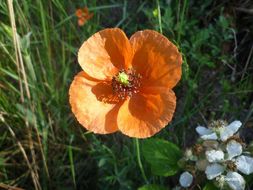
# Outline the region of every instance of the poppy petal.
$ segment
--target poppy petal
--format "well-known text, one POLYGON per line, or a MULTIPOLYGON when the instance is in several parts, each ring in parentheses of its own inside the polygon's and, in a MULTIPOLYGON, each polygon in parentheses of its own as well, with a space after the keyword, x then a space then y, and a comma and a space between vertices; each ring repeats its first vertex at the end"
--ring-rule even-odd
POLYGON ((89 14, 89 11, 87 7, 84 7, 83 10, 84 15, 89 14))
POLYGON ((150 30, 145 30, 137 32, 131 36, 130 40, 133 50, 134 55, 132 62, 132 66, 136 71, 142 75, 145 80, 143 85, 152 86, 161 86, 165 87, 172 88, 177 84, 181 77, 181 70, 182 58, 176 46, 169 41, 166 37, 162 35, 157 32, 150 30))
POLYGON ((79 26, 83 26, 86 22, 86 19, 82 17, 78 19, 78 24, 79 26))
POLYGON ((83 17, 87 20, 90 20, 94 15, 94 13, 89 14, 85 15, 85 17, 83 17))
POLYGON ((132 51, 130 43, 128 39, 123 31, 117 28, 113 28, 111 29, 105 29, 94 34, 88 40, 84 42, 79 50, 78 55, 78 61, 83 70, 90 76, 98 79, 105 80, 110 80, 118 71, 118 69, 127 69, 131 61, 132 55, 132 51))
POLYGON ((163 88, 160 92, 156 94, 152 93, 142 93, 134 94, 131 98, 126 100, 120 108, 118 114, 117 120, 119 129, 122 133, 131 137, 142 138, 146 138, 151 136, 158 132, 163 128, 171 121, 176 105, 176 97, 173 91, 163 88))
POLYGON ((82 17, 83 12, 82 9, 78 9, 75 11, 75 15, 79 18, 82 17))
POLYGON ((70 87, 69 94, 69 99, 72 111, 81 125, 82 125, 87 129, 95 133, 104 134, 112 133, 118 130, 116 119, 119 106, 120 106, 116 100, 111 99, 112 93, 111 85, 106 84, 94 79, 90 77, 84 72, 80 72, 80 73, 76 75, 70 87), (107 100, 110 99, 110 101, 107 100))

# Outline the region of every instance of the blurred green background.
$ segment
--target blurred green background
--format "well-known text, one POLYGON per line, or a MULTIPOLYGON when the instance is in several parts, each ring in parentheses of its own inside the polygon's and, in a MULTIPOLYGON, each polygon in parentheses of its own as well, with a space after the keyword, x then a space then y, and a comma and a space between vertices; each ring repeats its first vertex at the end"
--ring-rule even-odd
MULTIPOLYGON (((195 126, 199 124, 206 125, 210 120, 222 118, 231 121, 239 118, 243 123, 241 137, 247 142, 253 139, 253 28, 253 5, 251 0, 205 0, 201 1, 193 0, 80 0, 73 1, 63 0, 13 0, 13 13, 10 0, 0 0, 0 188, 6 189, 10 186, 16 186, 25 189, 59 189, 63 190, 76 189, 136 189, 145 184, 138 166, 136 155, 136 148, 133 140, 119 133, 108 135, 95 135, 86 131, 83 127, 79 125, 71 111, 68 101, 68 89, 73 78, 81 69, 77 61, 77 52, 82 43, 90 36, 99 30, 110 27, 118 27, 124 30, 129 37, 136 31, 144 29, 152 29, 162 33, 178 46, 183 55, 183 77, 175 89, 177 97, 177 108, 172 122, 156 136, 173 142, 183 149, 192 145, 197 137, 194 130, 195 126), (82 26, 78 26, 75 11, 86 6, 95 15, 82 26), (17 37, 20 47, 13 40, 13 30, 15 26, 11 24, 11 18, 16 24, 17 37)), ((169 189, 178 184, 178 176, 168 178, 153 176, 150 171, 150 167, 143 158, 141 150, 141 158, 149 183, 163 184, 169 189)))

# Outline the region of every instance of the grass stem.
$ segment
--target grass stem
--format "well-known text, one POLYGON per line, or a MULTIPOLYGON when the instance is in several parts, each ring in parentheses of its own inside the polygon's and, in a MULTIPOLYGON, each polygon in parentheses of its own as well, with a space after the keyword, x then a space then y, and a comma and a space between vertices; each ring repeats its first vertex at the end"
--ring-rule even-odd
POLYGON ((162 35, 163 32, 162 27, 161 14, 159 0, 157 0, 157 4, 158 16, 159 27, 159 31, 162 35))

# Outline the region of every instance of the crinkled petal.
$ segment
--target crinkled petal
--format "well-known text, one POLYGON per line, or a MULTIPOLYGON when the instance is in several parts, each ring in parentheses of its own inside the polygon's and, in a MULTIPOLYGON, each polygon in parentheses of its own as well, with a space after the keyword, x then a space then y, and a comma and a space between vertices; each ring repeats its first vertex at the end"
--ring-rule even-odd
POLYGON ((118 130, 116 119, 119 106, 116 101, 113 100, 111 86, 101 82, 93 79, 88 76, 83 72, 81 72, 77 75, 76 75, 70 87, 69 94, 69 99, 72 111, 79 122, 82 125, 87 129, 95 133, 103 134, 112 133, 118 130))
POLYGON ((211 180, 220 175, 224 172, 225 169, 222 165, 215 163, 212 164, 206 167, 205 174, 206 172, 207 179, 211 180))
POLYGON ((109 29, 105 29, 98 32, 91 36, 88 40, 84 42, 79 50, 78 55, 78 61, 83 70, 90 76, 97 79, 104 80, 111 79, 111 77, 117 73, 119 69, 125 69, 129 68, 131 64, 132 54, 132 49, 130 43, 128 39, 123 31, 117 28, 113 28, 109 29))
POLYGON ((253 174, 253 159, 252 157, 241 155, 243 156, 239 156, 236 160, 236 165, 238 170, 243 173, 247 175, 251 174, 252 172, 253 174))
POLYGON ((164 36, 156 31, 148 30, 142 30, 144 31, 139 31, 132 35, 130 39, 130 42, 132 46, 134 54, 132 64, 133 68, 140 74, 142 75, 143 79, 142 86, 159 86, 169 88, 173 88, 177 84, 181 77, 181 73, 182 57, 178 50, 178 48, 173 44, 164 36))
POLYGON ((121 107, 119 111, 117 121, 119 129, 122 133, 131 137, 146 138, 151 136, 158 132, 163 128, 171 121, 176 105, 176 97, 173 91, 165 88, 160 88, 157 93, 149 92, 145 92, 134 94, 131 98, 126 100, 121 107))
POLYGON ((230 140, 232 141, 229 141, 226 147, 226 148, 228 155, 228 159, 231 159, 242 154, 242 145, 236 141, 234 140, 230 140))
POLYGON ((193 177, 191 173, 190 175, 190 173, 186 171, 187 172, 185 172, 180 175, 180 179, 179 180, 181 186, 184 187, 190 187, 193 181, 193 177))
POLYGON ((236 172, 228 172, 225 178, 225 180, 229 186, 232 190, 244 190, 245 188, 245 181, 243 177, 239 174, 236 172))
POLYGON ((213 162, 218 162, 224 160, 224 155, 223 151, 219 150, 209 150, 205 152, 207 160, 212 163, 213 162))

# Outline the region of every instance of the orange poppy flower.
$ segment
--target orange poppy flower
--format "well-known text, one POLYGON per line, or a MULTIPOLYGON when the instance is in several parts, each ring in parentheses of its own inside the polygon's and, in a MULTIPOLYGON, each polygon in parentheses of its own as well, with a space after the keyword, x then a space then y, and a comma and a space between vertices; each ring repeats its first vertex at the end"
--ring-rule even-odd
POLYGON ((170 122, 174 113, 176 105, 176 97, 172 89, 177 84, 181 77, 181 70, 182 58, 176 46, 171 43, 167 38, 155 31, 149 30, 138 31, 128 39, 123 31, 117 28, 103 30, 96 33, 83 43, 78 53, 78 61, 83 71, 76 75, 70 87, 69 94, 72 111, 81 125, 92 132, 100 134, 106 134, 121 131, 122 133, 131 137, 142 138, 146 138, 151 136, 158 132, 170 122))
POLYGON ((83 26, 88 20, 92 18, 94 14, 92 13, 90 14, 88 9, 89 8, 85 7, 81 9, 77 9, 75 13, 78 18, 78 24, 79 26, 83 26))

